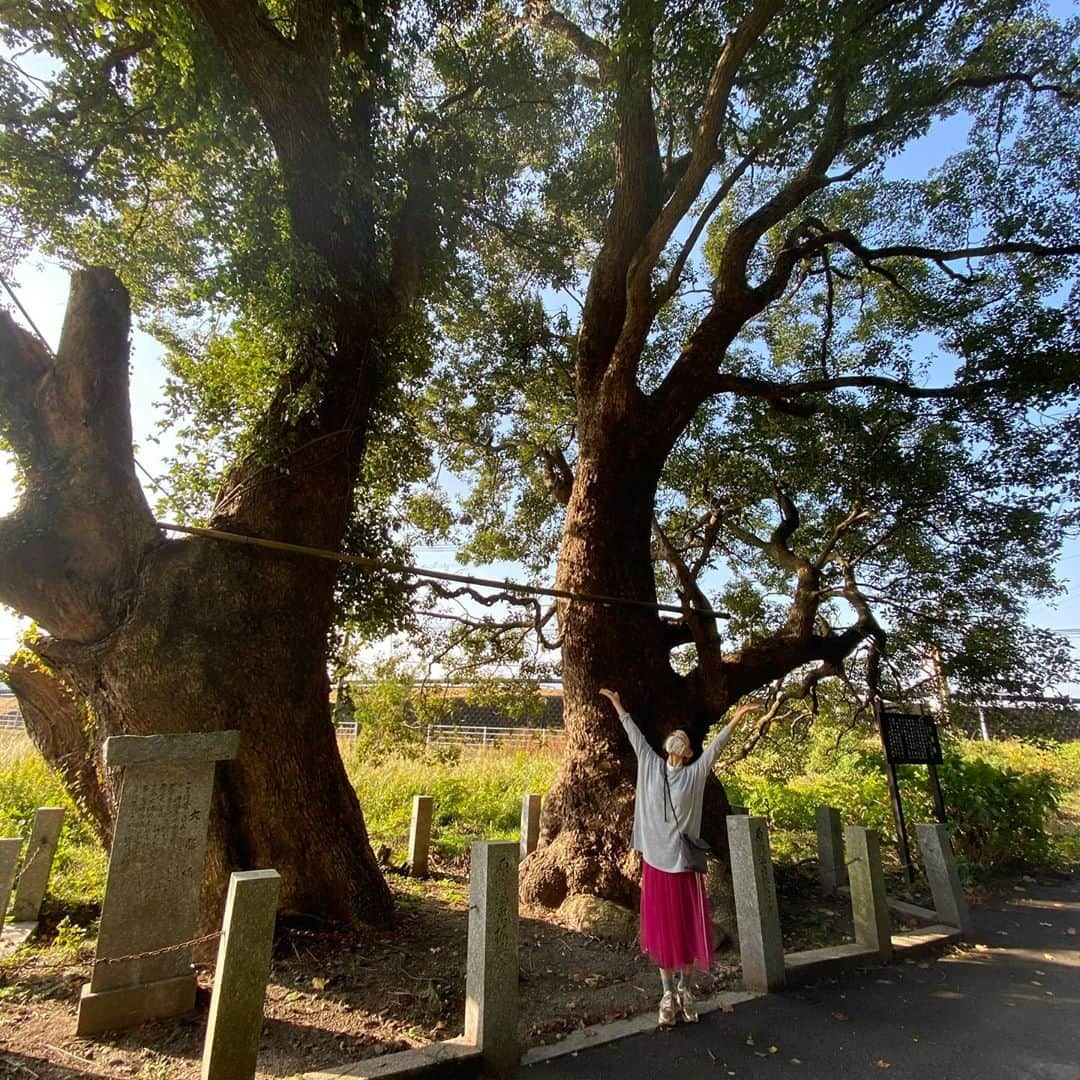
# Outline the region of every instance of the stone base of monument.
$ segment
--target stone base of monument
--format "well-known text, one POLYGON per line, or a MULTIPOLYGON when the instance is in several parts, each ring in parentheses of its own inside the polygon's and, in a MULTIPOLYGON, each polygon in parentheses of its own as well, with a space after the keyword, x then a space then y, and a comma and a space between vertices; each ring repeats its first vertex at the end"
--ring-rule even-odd
POLYGON ((463 1038, 459 1038, 322 1071, 303 1074, 303 1080, 339 1080, 344 1077, 353 1080, 405 1080, 419 1077, 447 1080, 459 1078, 472 1080, 478 1075, 481 1055, 480 1049, 463 1038))
POLYGON ((173 1017, 193 1010, 196 997, 196 982, 195 973, 116 989, 92 992, 89 984, 84 985, 79 1004, 76 1034, 81 1036, 128 1028, 149 1020, 173 1017))

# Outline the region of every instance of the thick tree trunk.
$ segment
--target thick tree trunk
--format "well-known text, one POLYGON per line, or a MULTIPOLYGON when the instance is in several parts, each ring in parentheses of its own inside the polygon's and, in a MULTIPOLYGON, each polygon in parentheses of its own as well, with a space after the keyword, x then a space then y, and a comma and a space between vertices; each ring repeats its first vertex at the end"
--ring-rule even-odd
MULTIPOLYGON (((560 607, 567 748, 557 779, 544 804, 540 847, 522 866, 523 898, 553 908, 570 895, 584 892, 632 906, 638 896, 640 860, 630 847, 636 768, 634 755, 613 709, 598 693, 603 686, 618 689, 628 710, 656 748, 673 729, 686 728, 698 749, 709 725, 697 679, 679 675, 670 667, 670 642, 656 612, 624 606, 598 612, 596 605, 573 602, 560 607)), ((580 457, 564 529, 557 581, 559 588, 648 601, 656 600, 649 541, 655 489, 648 466, 635 460, 629 444, 618 447, 616 435, 600 457, 580 457)), ((722 826, 728 803, 718 782, 708 790, 703 832, 726 851, 722 826)))
MULTIPOLYGON (((101 827, 114 814, 110 789, 95 786, 100 745, 110 735, 236 729, 242 732, 239 758, 219 766, 204 895, 204 923, 217 923, 230 870, 272 867, 282 873, 281 910, 343 924, 389 922, 393 903, 368 842, 363 817, 338 753, 330 716, 326 647, 333 614, 334 564, 200 539, 165 541, 158 532, 135 480, 129 428, 116 432, 115 417, 126 416, 127 296, 113 274, 98 270, 76 274, 61 346, 54 359, 9 321, 0 320, 0 405, 29 482, 16 514, 0 523, 0 594, 53 633, 32 645, 47 670, 14 663, 11 678, 36 741, 101 827)), ((338 547, 347 524, 374 376, 357 329, 353 364, 345 365, 351 392, 330 393, 321 412, 282 436, 287 468, 255 463, 235 469, 214 525, 327 547, 338 547)))
MULTIPOLYGON (((108 735, 234 729, 243 733, 237 761, 219 764, 204 897, 205 922, 216 921, 230 870, 273 867, 283 875, 280 911, 345 924, 389 921, 392 901, 370 847, 357 797, 344 771, 331 722, 325 648, 328 625, 326 569, 310 562, 199 539, 161 544, 146 558, 129 618, 107 639, 84 646, 47 638, 38 646, 47 663, 87 696, 98 746, 108 735)), ((50 718, 28 716, 34 729, 50 718)))

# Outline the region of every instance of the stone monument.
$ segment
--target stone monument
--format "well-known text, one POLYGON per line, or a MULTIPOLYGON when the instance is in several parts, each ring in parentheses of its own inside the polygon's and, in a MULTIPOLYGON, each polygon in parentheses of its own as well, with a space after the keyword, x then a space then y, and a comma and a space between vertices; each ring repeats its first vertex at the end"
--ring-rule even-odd
POLYGON ((195 937, 216 761, 235 758, 239 741, 238 731, 113 737, 105 741, 105 764, 124 770, 92 978, 82 991, 76 1033, 82 1035, 137 1025, 145 1020, 180 1015, 194 1006, 196 987, 191 945, 175 948, 195 937))

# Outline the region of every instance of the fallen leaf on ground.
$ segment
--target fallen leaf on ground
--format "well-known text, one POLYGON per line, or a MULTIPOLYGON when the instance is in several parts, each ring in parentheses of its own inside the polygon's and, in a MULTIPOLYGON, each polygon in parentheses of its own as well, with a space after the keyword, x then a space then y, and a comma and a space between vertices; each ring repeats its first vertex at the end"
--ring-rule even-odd
POLYGON ((878 1059, 875 1063, 876 1067, 880 1069, 888 1069, 892 1067, 891 1063, 883 1059, 878 1059))
POLYGON ((850 1018, 846 1013, 837 1011, 831 1014, 833 1018, 838 1021, 846 1021, 850 1018))
POLYGON ((745 1041, 746 1045, 751 1046, 755 1045, 754 1039, 752 1033, 748 1033, 745 1041))
POLYGON ((768 1052, 771 1054, 775 1054, 779 1052, 779 1048, 773 1044, 768 1047, 768 1052))

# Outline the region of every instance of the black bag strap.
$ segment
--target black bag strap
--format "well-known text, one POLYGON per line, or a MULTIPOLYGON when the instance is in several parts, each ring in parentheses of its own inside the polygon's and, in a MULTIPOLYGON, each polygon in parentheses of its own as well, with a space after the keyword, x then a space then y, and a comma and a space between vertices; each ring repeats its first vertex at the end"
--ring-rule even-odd
POLYGON ((671 812, 677 826, 678 824, 678 815, 674 806, 670 790, 670 785, 667 770, 667 763, 665 762, 661 765, 663 772, 663 776, 666 799, 666 803, 664 809, 664 819, 666 823, 668 819, 667 814, 668 808, 670 805, 671 812))

